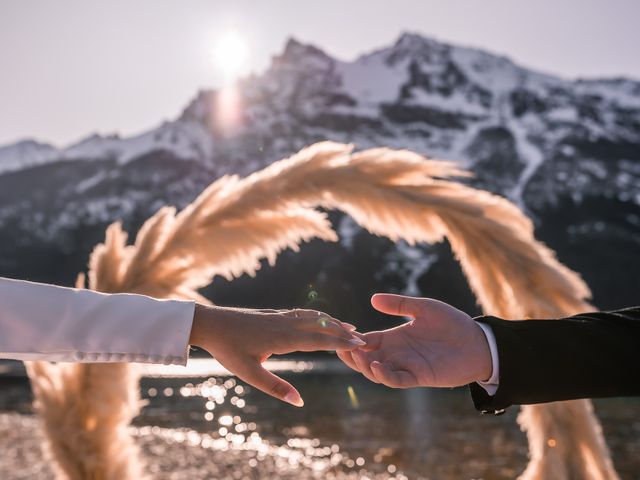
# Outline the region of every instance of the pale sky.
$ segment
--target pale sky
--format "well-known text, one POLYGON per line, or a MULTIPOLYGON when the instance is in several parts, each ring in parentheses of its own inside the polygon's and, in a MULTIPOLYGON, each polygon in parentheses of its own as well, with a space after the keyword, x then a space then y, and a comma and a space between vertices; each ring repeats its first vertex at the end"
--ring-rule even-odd
POLYGON ((280 53, 288 36, 314 44, 344 61, 392 42, 404 31, 418 32, 448 42, 484 48, 508 56, 523 65, 567 77, 622 76, 640 77, 640 0, 322 0, 228 0, 0 0, 0 145, 28 137, 64 146, 93 132, 129 134, 138 133, 178 114, 199 89, 215 87, 221 78, 214 61, 215 43, 224 31, 235 30, 246 39, 249 53, 248 69, 258 72, 266 68, 272 55, 280 53))

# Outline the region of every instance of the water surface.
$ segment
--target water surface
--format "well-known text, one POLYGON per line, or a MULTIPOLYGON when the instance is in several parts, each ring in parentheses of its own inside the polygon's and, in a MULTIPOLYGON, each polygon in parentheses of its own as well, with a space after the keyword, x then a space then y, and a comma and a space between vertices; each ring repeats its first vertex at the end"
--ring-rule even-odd
MULTIPOLYGON (((511 408, 501 417, 481 415, 474 410, 467 389, 424 389, 394 390, 374 384, 349 370, 333 359, 276 362, 269 365, 298 387, 307 405, 300 410, 273 399, 230 377, 213 362, 197 361, 187 370, 174 367, 148 367, 141 384, 143 397, 149 402, 135 421, 135 436, 162 436, 172 441, 213 449, 237 449, 254 452, 250 462, 259 462, 270 456, 286 463, 288 468, 303 467, 309 471, 332 472, 332 478, 347 478, 335 474, 341 472, 363 478, 459 479, 463 478, 512 479, 525 469, 527 461, 527 442, 516 422, 517 408, 511 408)), ((601 421, 618 470, 623 478, 638 478, 640 470, 640 398, 595 400, 595 407, 601 421)), ((29 412, 30 391, 24 379, 1 383, 0 410, 29 412)), ((266 478, 249 475, 245 478, 266 478)))

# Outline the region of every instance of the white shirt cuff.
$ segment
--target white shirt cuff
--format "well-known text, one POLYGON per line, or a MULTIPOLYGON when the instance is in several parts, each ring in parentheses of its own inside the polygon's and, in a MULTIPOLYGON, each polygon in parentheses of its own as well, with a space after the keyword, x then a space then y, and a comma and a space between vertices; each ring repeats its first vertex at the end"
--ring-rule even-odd
POLYGON ((499 360, 496 339, 490 326, 481 322, 475 322, 480 326, 484 333, 490 349, 492 364, 492 373, 489 379, 485 381, 481 381, 477 382, 489 395, 494 396, 499 386, 499 360))

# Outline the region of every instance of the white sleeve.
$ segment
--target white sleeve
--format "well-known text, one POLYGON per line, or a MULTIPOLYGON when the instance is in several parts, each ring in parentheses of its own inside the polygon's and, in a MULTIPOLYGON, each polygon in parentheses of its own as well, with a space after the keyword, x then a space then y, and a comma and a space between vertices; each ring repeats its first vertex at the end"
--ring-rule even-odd
POLYGON ((499 360, 495 336, 490 326, 480 322, 476 322, 480 326, 484 333, 490 348, 492 363, 492 373, 489 379, 485 381, 477 382, 488 394, 494 396, 499 386, 499 360))
POLYGON ((195 308, 195 302, 155 299, 141 295, 129 294, 104 294, 91 291, 66 288, 23 281, 0 278, 0 357, 21 360, 40 360, 60 362, 130 362, 176 364, 186 365, 188 354, 188 346, 195 308))

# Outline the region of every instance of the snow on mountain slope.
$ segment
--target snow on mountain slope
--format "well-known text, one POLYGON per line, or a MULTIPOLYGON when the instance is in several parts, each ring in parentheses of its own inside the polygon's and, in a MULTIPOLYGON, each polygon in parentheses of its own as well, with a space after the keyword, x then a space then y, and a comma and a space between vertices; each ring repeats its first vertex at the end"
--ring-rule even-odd
POLYGON ((122 138, 117 135, 104 136, 93 134, 65 148, 59 149, 49 145, 28 140, 0 148, 0 173, 12 171, 61 160, 98 160, 111 159, 124 163, 143 155, 156 151, 171 152, 176 158, 206 160, 212 159, 214 140, 206 126, 199 122, 181 118, 174 121, 163 123, 158 127, 134 136, 122 138))
POLYGON ((242 104, 241 127, 232 133, 220 131, 219 91, 202 91, 179 117, 141 134, 127 138, 93 135, 63 150, 29 141, 0 148, 0 173, 58 160, 85 159, 114 159, 122 163, 155 151, 169 152, 178 158, 218 164, 222 173, 235 169, 240 173, 247 173, 314 141, 327 138, 353 142, 362 147, 384 144, 394 147, 411 148, 433 156, 447 157, 472 168, 479 162, 473 148, 488 130, 505 127, 517 143, 515 165, 529 165, 503 191, 519 201, 539 165, 549 160, 549 152, 563 147, 567 137, 621 139, 636 143, 640 137, 640 83, 629 79, 568 80, 526 69, 506 58, 477 49, 451 45, 407 32, 392 45, 364 55, 351 62, 334 59, 317 47, 290 40, 266 71, 238 82, 238 89, 242 104))
POLYGON ((451 45, 408 32, 393 44, 363 55, 350 63, 335 59, 316 47, 291 39, 265 72, 242 80, 236 85, 241 106, 239 126, 231 132, 221 127, 220 91, 201 91, 179 117, 141 134, 129 137, 92 135, 62 150, 30 140, 0 148, 0 174, 60 160, 114 160, 120 165, 155 152, 163 152, 177 159, 191 159, 213 168, 220 174, 233 172, 247 174, 310 143, 327 139, 354 143, 361 148, 382 145, 412 149, 432 156, 454 160, 477 173, 478 185, 506 195, 524 206, 533 191, 536 202, 551 199, 566 190, 592 189, 603 192, 611 188, 610 175, 622 178, 632 191, 625 194, 635 199, 638 176, 634 169, 620 177, 619 170, 638 163, 640 139, 640 82, 629 79, 568 80, 526 69, 507 58, 472 48, 451 45))
POLYGON ((177 121, 165 122, 161 126, 138 135, 122 139, 115 135, 106 137, 94 135, 85 139, 78 143, 63 150, 62 155, 64 159, 70 159, 113 158, 120 162, 126 162, 137 157, 153 151, 165 151, 173 153, 177 158, 192 159, 209 159, 212 153, 213 140, 203 125, 196 122, 177 121))
POLYGON ((0 174, 3 172, 27 168, 56 160, 60 157, 60 153, 56 148, 49 145, 32 140, 24 140, 6 146, 0 147, 0 174))

